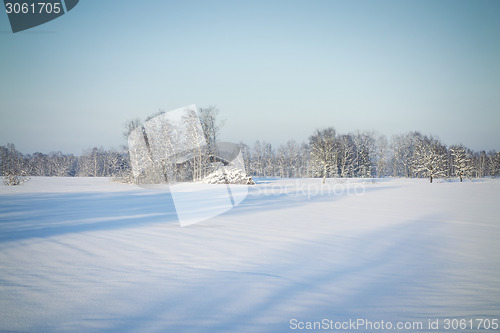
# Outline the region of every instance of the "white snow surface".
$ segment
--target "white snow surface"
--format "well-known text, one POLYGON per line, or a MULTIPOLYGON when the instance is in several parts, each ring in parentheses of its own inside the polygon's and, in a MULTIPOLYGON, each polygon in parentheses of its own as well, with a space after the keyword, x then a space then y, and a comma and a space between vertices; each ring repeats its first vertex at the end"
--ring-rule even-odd
MULTIPOLYGON (((0 331, 29 332, 293 332, 290 321, 311 322, 324 320, 344 321, 361 319, 390 322, 414 321, 423 323, 424 332, 429 320, 440 320, 440 332, 445 319, 500 319, 500 180, 491 179, 462 182, 395 179, 350 180, 328 179, 324 186, 319 179, 256 179, 257 186, 250 186, 247 198, 237 207, 219 216, 185 228, 179 226, 169 191, 109 182, 103 178, 35 178, 19 187, 0 186, 0 331)), ((467 328, 459 332, 478 332, 467 328)))

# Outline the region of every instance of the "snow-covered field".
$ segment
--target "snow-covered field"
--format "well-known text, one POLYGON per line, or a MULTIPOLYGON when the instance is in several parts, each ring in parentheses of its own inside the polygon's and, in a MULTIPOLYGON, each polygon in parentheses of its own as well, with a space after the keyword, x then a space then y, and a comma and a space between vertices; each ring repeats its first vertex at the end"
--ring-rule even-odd
MULTIPOLYGON (((19 187, 0 186, 0 331, 90 332, 95 331, 140 332, 293 332, 319 323, 324 330, 354 321, 369 320, 374 327, 390 324, 418 325, 409 331, 429 331, 429 321, 438 323, 438 331, 478 332, 477 325, 495 324, 500 318, 500 180, 481 180, 460 182, 395 179, 355 180, 328 179, 324 186, 319 179, 257 179, 257 185, 249 187, 248 197, 237 207, 219 216, 188 227, 180 228, 169 192, 116 183, 100 178, 35 178, 19 187), (446 323, 452 324, 461 321, 467 325, 466 329, 446 330, 446 323)), ((356 327, 359 331, 370 330, 367 324, 356 327)))

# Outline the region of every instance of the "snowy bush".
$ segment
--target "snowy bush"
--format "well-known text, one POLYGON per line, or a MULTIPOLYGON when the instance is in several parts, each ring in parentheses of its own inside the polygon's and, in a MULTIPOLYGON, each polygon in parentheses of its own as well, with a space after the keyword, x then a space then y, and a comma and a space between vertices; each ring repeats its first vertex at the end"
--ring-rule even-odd
POLYGON ((135 183, 135 180, 131 171, 125 171, 118 175, 111 178, 111 181, 116 183, 133 184, 135 183))
POLYGON ((236 168, 224 167, 226 168, 220 168, 214 172, 202 179, 201 183, 212 184, 236 184, 251 185, 255 185, 255 182, 241 170, 236 168))
POLYGON ((3 183, 7 186, 17 186, 22 185, 22 184, 30 179, 29 177, 23 176, 12 175, 8 175, 3 177, 3 183))

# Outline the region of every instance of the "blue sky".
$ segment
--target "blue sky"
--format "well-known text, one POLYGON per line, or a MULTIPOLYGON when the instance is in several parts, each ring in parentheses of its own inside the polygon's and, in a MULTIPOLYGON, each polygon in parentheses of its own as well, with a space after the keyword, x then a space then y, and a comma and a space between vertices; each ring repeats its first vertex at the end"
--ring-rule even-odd
POLYGON ((191 104, 199 106, 217 105, 226 121, 222 137, 226 141, 252 143, 257 139, 277 145, 293 138, 299 141, 306 140, 316 128, 332 126, 342 133, 358 130, 375 130, 388 136, 414 130, 437 135, 446 144, 462 143, 476 150, 500 149, 500 0, 409 1, 305 1, 116 1, 82 0, 73 10, 57 19, 33 29, 12 34, 5 12, 0 13, 0 146, 12 141, 24 153, 59 151, 79 154, 84 149, 95 146, 118 147, 126 142, 121 134, 124 122, 133 118, 142 118, 161 109, 169 110, 191 104))

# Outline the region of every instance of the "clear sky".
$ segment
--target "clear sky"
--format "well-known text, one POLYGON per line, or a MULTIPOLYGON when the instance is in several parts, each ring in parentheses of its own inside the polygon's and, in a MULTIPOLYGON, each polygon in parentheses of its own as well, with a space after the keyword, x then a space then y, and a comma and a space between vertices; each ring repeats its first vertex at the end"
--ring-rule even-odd
POLYGON ((24 153, 60 151, 78 154, 84 149, 96 146, 117 147, 126 142, 122 135, 123 123, 133 118, 142 118, 161 109, 169 110, 192 104, 199 106, 217 105, 226 120, 222 140, 252 144, 257 139, 279 144, 293 138, 298 141, 306 140, 316 128, 332 126, 342 133, 358 130, 375 130, 388 136, 414 130, 436 135, 447 145, 462 143, 476 150, 500 149, 500 0, 337 1, 333 0, 199 1, 124 1, 82 0, 73 10, 59 18, 33 29, 12 34, 5 11, 0 12, 0 146, 12 141, 24 153))

